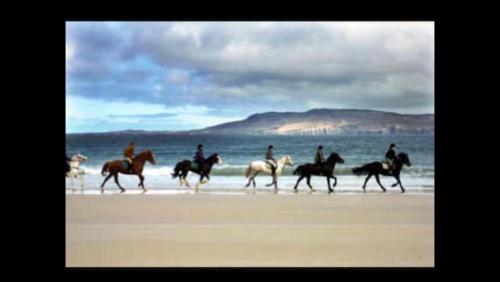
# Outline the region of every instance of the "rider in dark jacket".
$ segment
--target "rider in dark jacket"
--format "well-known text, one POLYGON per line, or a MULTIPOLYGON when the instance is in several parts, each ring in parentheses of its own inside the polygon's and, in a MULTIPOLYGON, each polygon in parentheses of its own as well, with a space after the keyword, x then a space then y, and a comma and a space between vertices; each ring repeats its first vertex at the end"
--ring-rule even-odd
POLYGON ((194 157, 194 161, 199 165, 200 169, 204 166, 205 159, 204 156, 203 148, 203 144, 199 144, 197 148, 197 149, 196 153, 194 157))
POLYGON ((389 171, 392 171, 394 168, 395 162, 397 158, 397 156, 394 148, 397 146, 393 143, 394 144, 390 144, 389 148, 385 155, 386 161, 388 163, 389 167, 389 171))
POLYGON ((273 179, 275 179, 276 175, 277 162, 276 161, 273 157, 273 154, 272 149, 274 148, 273 145, 269 145, 265 156, 266 162, 270 164, 272 172, 273 179))
POLYGON ((320 166, 320 175, 323 174, 324 164, 325 158, 324 160, 323 150, 322 152, 323 146, 321 145, 319 145, 317 149, 317 151, 315 155, 314 162, 315 164, 320 166))

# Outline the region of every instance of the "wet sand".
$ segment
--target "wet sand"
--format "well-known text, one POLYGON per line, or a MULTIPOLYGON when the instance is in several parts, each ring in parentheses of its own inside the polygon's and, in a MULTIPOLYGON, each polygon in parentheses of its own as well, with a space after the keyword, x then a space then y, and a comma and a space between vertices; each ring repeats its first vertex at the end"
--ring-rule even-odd
POLYGON ((66 263, 67 267, 78 266, 165 266, 169 267, 198 266, 261 266, 265 267, 300 266, 342 267, 371 266, 434 266, 434 194, 405 194, 391 192, 387 193, 347 194, 300 194, 282 195, 278 194, 234 195, 196 194, 162 195, 66 195, 66 263))

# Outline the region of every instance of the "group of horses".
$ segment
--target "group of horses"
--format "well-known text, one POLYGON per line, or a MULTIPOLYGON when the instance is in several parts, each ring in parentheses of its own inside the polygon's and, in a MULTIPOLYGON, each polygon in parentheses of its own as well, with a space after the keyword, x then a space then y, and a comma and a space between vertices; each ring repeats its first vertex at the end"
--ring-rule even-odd
MULTIPOLYGON (((106 177, 101 185, 101 193, 103 193, 106 182, 112 177, 122 193, 126 190, 121 186, 118 180, 118 174, 137 175, 140 181, 138 187, 142 188, 144 193, 147 190, 144 185, 143 169, 146 162, 156 165, 156 159, 152 151, 146 150, 136 156, 133 163, 133 170, 129 171, 128 164, 125 160, 119 160, 109 161, 104 164, 100 173, 106 177)), ((399 185, 402 192, 406 192, 400 180, 400 175, 403 165, 412 166, 408 154, 402 152, 397 155, 394 166, 392 170, 387 169, 382 162, 372 162, 355 168, 351 171, 356 175, 368 174, 362 187, 366 192, 366 184, 373 175, 384 193, 387 189, 381 184, 379 176, 391 176, 396 179, 396 183, 392 184, 392 187, 399 185)), ((297 191, 299 183, 305 178, 311 191, 315 191, 310 182, 312 176, 323 176, 326 178, 328 190, 330 193, 334 191, 331 185, 330 179, 334 180, 333 187, 337 186, 337 179, 334 175, 334 170, 337 163, 345 163, 338 153, 331 153, 322 166, 317 164, 307 163, 299 166, 293 171, 293 175, 297 175, 299 177, 293 189, 297 191)), ((208 157, 201 166, 190 160, 184 160, 176 164, 172 176, 174 179, 179 178, 180 187, 184 185, 190 187, 187 176, 190 171, 199 175, 199 180, 196 185, 196 190, 199 190, 199 185, 210 181, 210 173, 213 165, 223 163, 221 157, 216 153, 208 157)), ((252 183, 254 188, 256 187, 255 177, 260 174, 272 175, 272 169, 270 164, 265 161, 253 161, 248 166, 245 172, 245 177, 249 179, 245 187, 249 187, 252 183)), ((81 177, 81 185, 83 190, 83 172, 79 167, 80 163, 87 159, 85 156, 78 154, 71 158, 69 171, 65 174, 71 178, 72 186, 72 190, 75 191, 74 181, 77 177, 81 177)), ((278 189, 277 176, 281 175, 284 166, 294 166, 293 160, 289 155, 285 155, 276 161, 276 165, 275 176, 272 182, 265 185, 278 189)))

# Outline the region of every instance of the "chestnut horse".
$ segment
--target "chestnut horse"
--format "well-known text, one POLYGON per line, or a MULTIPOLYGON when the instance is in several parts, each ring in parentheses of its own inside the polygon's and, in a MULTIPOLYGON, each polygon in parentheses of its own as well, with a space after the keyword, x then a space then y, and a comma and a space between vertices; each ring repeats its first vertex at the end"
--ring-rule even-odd
POLYGON ((133 164, 133 172, 128 172, 128 165, 122 165, 123 160, 119 160, 109 161, 104 164, 101 174, 105 176, 107 171, 110 174, 106 177, 101 186, 101 193, 105 192, 104 191, 104 186, 111 176, 114 176, 115 182, 121 190, 121 193, 125 192, 125 189, 119 184, 118 179, 118 173, 133 175, 138 175, 140 182, 138 187, 142 187, 143 191, 148 191, 144 186, 144 177, 142 173, 145 162, 148 161, 153 164, 156 164, 156 160, 153 153, 149 150, 146 150, 137 155, 134 159, 133 164))

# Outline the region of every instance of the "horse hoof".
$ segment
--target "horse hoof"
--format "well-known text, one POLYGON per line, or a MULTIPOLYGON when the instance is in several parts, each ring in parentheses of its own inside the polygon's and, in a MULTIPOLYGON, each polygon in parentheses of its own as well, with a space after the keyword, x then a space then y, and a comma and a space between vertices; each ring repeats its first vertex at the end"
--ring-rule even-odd
POLYGON ((329 192, 330 193, 334 192, 334 190, 332 189, 330 189, 329 192))

